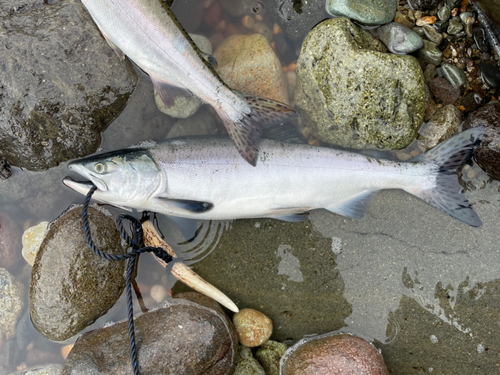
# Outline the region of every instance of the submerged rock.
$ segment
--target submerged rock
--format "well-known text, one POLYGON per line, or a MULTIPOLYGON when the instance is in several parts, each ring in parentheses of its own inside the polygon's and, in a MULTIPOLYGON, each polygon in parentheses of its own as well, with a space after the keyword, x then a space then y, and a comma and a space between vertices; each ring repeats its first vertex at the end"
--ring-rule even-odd
MULTIPOLYGON (((55 341, 63 341, 75 335, 109 310, 119 298, 125 286, 124 272, 126 261, 108 261, 94 254, 89 248, 85 240, 81 219, 81 205, 75 205, 52 223, 36 257, 32 272, 29 299, 32 322, 37 330, 48 339, 55 341)), ((90 228, 94 242, 104 253, 119 254, 126 252, 121 245, 121 238, 117 230, 113 219, 107 210, 91 205, 88 211, 90 228)))
POLYGON ((493 177, 500 181, 500 102, 490 102, 489 104, 469 114, 463 126, 464 130, 478 126, 487 126, 488 130, 486 132, 480 145, 475 152, 475 158, 478 164, 484 169, 493 177))
POLYGON ((285 103, 288 103, 288 96, 287 89, 280 62, 276 55, 264 36, 260 34, 254 34, 252 35, 236 35, 228 38, 216 49, 214 56, 218 63, 217 71, 226 84, 233 89, 249 94, 255 95, 285 103))
POLYGON ((11 165, 39 171, 55 166, 63 161, 87 155, 98 150, 101 139, 100 134, 123 109, 134 88, 137 78, 130 62, 120 60, 107 44, 83 5, 77 0, 51 2, 38 0, 24 0, 20 3, 2 2, 0 17, 2 41, 0 45, 3 67, 0 71, 0 153, 11 165))
POLYGON ((250 348, 246 347, 247 346, 240 345, 238 351, 237 361, 234 373, 233 375, 267 375, 261 365, 254 357, 250 348))
POLYGON ((18 264, 21 259, 21 254, 22 250, 21 239, 22 234, 18 225, 7 213, 0 211, 0 266, 8 269, 12 269, 18 264))
POLYGON ((397 149, 406 147, 413 141, 422 122, 425 110, 425 88, 422 71, 416 59, 411 56, 401 56, 385 53, 385 47, 368 33, 345 18, 337 18, 320 23, 308 36, 303 44, 301 53, 297 62, 297 76, 298 80, 295 98, 304 125, 311 129, 313 135, 322 141, 346 147, 363 148, 397 149))
POLYGON ((377 349, 367 341, 358 337, 348 334, 337 334, 300 341, 288 350, 282 360, 282 375, 316 375, 320 374, 329 375, 357 375, 361 374, 374 375, 388 375, 389 373, 381 355, 377 349))
POLYGON ((260 363, 264 369, 267 375, 280 375, 280 359, 285 353, 287 349, 287 345, 276 341, 269 340, 259 347, 255 355, 256 358, 260 363))
POLYGON ((4 341, 12 340, 16 335, 16 325, 24 307, 25 288, 23 284, 15 279, 6 269, 0 267, 0 349, 4 341))
POLYGON ((393 20, 396 12, 396 2, 389 0, 359 0, 355 1, 345 0, 326 0, 326 9, 329 14, 333 16, 344 16, 366 25, 380 25, 389 23, 393 20))
MULTIPOLYGON (((140 316, 134 320, 136 344, 138 351, 139 369, 141 374, 150 374, 223 375, 231 373, 235 365, 237 352, 237 340, 234 328, 218 304, 207 297, 194 293, 187 293, 179 298, 168 301, 160 308, 140 316)), ((129 349, 128 322, 122 322, 86 333, 80 337, 69 354, 62 373, 66 375, 89 374, 111 374, 115 375, 130 374, 131 370, 129 349)))
POLYGON ((172 138, 177 137, 199 135, 213 135, 217 133, 217 129, 215 120, 213 115, 209 113, 208 109, 205 107, 196 112, 195 114, 188 118, 184 119, 179 119, 173 126, 167 135, 167 138, 172 138))
POLYGON ((63 366, 60 364, 51 364, 49 365, 45 365, 35 366, 9 374, 10 375, 60 375, 62 371, 63 366))
POLYGON ((50 222, 43 221, 35 226, 29 228, 23 233, 22 238, 22 254, 24 258, 29 265, 33 266, 39 249, 47 233, 47 228, 50 222))

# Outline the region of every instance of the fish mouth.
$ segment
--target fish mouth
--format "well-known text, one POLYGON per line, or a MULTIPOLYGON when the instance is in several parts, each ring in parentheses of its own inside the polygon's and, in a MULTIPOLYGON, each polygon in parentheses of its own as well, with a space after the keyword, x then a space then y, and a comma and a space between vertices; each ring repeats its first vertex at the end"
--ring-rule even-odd
MULTIPOLYGON (((91 173, 83 166, 79 164, 70 163, 67 168, 76 172, 82 176, 90 180, 91 184, 95 185, 100 192, 107 192, 108 188, 105 182, 100 178, 91 173)), ((84 188, 88 190, 90 189, 87 182, 82 182, 83 186, 77 186, 78 182, 75 181, 68 177, 67 177, 62 181, 68 186, 79 192, 84 188), (71 179, 71 186, 64 181, 67 179, 71 179), (72 186, 78 187, 79 190, 76 189, 72 186)))
POLYGON ((88 195, 87 194, 92 187, 95 186, 92 181, 77 181, 72 178, 68 176, 63 179, 63 184, 76 191, 84 195, 88 195))

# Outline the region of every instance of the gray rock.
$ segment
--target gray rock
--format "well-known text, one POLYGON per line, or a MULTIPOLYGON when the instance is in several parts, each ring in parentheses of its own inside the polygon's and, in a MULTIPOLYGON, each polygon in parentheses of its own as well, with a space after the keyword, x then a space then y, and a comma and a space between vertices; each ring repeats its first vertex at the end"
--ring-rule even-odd
POLYGON ((443 38, 443 35, 439 32, 436 29, 433 25, 424 25, 423 27, 424 33, 429 40, 437 44, 438 45, 442 42, 443 38))
POLYGON ((448 21, 438 21, 433 24, 432 23, 432 27, 437 31, 435 32, 441 33, 447 30, 449 23, 448 21))
POLYGON ((439 0, 408 0, 408 5, 414 10, 418 10, 433 9, 437 7, 439 3, 439 0))
POLYGON ((459 88, 463 86, 463 85, 467 83, 467 79, 466 75, 464 71, 458 67, 454 65, 446 63, 442 63, 441 68, 443 75, 455 88, 459 88))
POLYGON ((471 12, 462 12, 464 13, 460 13, 459 17, 463 24, 466 25, 468 23, 467 20, 472 17, 473 19, 473 13, 471 12))
POLYGON ((321 23, 309 34, 303 44, 301 53, 297 62, 297 86, 295 99, 304 125, 311 129, 312 134, 322 141, 346 147, 392 149, 404 148, 415 139, 416 133, 422 122, 425 109, 425 88, 422 71, 416 59, 410 56, 401 56, 385 53, 385 47, 368 33, 345 18, 336 18, 321 23))
POLYGON ((448 21, 451 15, 451 9, 448 5, 444 4, 439 10, 437 14, 439 19, 442 21, 448 21))
POLYGON ((333 16, 344 16, 363 24, 368 25, 382 25, 391 22, 394 18, 396 11, 396 2, 389 0, 378 0, 374 1, 366 0, 351 1, 347 0, 326 0, 326 11, 333 16))
POLYGON ((459 32, 463 30, 463 24, 459 21, 461 20, 456 20, 452 18, 452 19, 449 20, 449 23, 447 31, 448 34, 455 35, 459 33, 459 32))
POLYGON ((235 369, 233 375, 268 375, 264 370, 260 364, 254 357, 250 348, 246 347, 242 345, 239 345, 237 360, 235 369))
MULTIPOLYGON (((63 341, 75 335, 109 310, 119 298, 125 285, 124 275, 125 261, 108 261, 99 257, 90 250, 85 240, 81 219, 81 205, 75 205, 52 223, 36 257, 32 272, 29 297, 31 317, 34 325, 41 334, 53 341, 63 341)), ((107 210, 91 205, 88 211, 90 227, 95 244, 105 253, 118 254, 124 253, 125 249, 121 245, 121 238, 117 230, 113 219, 107 210)))
POLYGON ((260 362, 265 371, 266 375, 280 375, 280 359, 285 353, 287 349, 287 345, 276 341, 269 340, 259 347, 255 355, 256 359, 260 362))
POLYGON ((434 66, 439 66, 442 60, 443 55, 442 51, 439 50, 436 44, 436 43, 430 41, 424 40, 423 41, 423 48, 420 49, 419 52, 420 55, 426 63, 436 65, 434 66))
POLYGON ((17 266, 21 259, 22 249, 21 238, 22 234, 18 225, 7 213, 0 211, 0 264, 3 268, 12 269, 17 266))
POLYGON ((415 32, 411 29, 396 22, 392 22, 380 27, 378 30, 379 38, 387 47, 392 53, 399 54, 406 54, 411 53, 419 49, 423 46, 422 38, 415 32))
MULTIPOLYGON (((141 374, 150 374, 223 375, 231 373, 235 365, 238 345, 234 328, 218 304, 206 297, 198 295, 195 299, 201 304, 182 299, 170 300, 157 310, 149 312, 135 319, 135 335, 138 352, 139 369, 141 374)), ((86 333, 79 338, 69 355, 64 366, 62 375, 87 375, 108 374, 119 375, 130 374, 131 370, 129 349, 128 326, 127 321, 86 333)))
POLYGON ((427 64, 423 73, 424 77, 424 81, 427 85, 436 75, 436 66, 432 64, 427 64))
POLYGON ((435 113, 425 125, 423 125, 419 132, 418 140, 422 143, 424 150, 427 150, 434 147, 438 144, 450 138, 454 135, 458 133, 459 127, 461 123, 461 114, 459 109, 453 105, 449 104, 441 108, 438 108, 435 113))
POLYGON ((0 343, 13 339, 16 334, 16 325, 24 307, 25 288, 23 284, 15 279, 6 269, 0 267, 0 343))
POLYGON ((50 365, 45 365, 35 366, 9 374, 10 375, 60 375, 62 371, 63 366, 60 364, 48 364, 50 365))
POLYGON ((195 135, 213 135, 217 133, 217 129, 215 120, 213 115, 209 112, 207 108, 205 107, 196 112, 193 116, 185 119, 181 119, 176 122, 168 134, 166 138, 170 138, 195 135))
POLYGON ((95 152, 100 144, 100 133, 123 110, 137 80, 131 64, 120 60, 106 43, 83 5, 77 0, 50 2, 38 0, 24 0, 19 4, 3 1, 0 21, 2 25, 0 49, 3 67, 0 71, 0 154, 12 165, 33 170, 42 170, 55 166, 63 161, 95 152))

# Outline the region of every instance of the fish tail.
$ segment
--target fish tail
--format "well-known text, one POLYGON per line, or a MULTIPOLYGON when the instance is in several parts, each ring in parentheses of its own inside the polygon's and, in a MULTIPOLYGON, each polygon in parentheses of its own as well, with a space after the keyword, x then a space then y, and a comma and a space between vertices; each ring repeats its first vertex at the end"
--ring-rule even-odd
POLYGON ((463 132, 445 141, 429 151, 410 160, 410 162, 417 162, 430 163, 435 165, 436 184, 434 188, 417 191, 408 191, 449 215, 469 225, 476 227, 481 226, 482 222, 466 197, 458 181, 457 175, 461 170, 464 165, 468 162, 476 148, 478 147, 487 128, 483 126, 478 126, 463 132))
POLYGON ((250 109, 250 112, 243 114, 241 118, 235 122, 233 121, 223 113, 219 113, 231 139, 244 159, 254 166, 256 165, 258 153, 258 148, 262 135, 263 129, 294 117, 298 114, 289 106, 283 103, 276 101, 255 96, 238 93, 246 100, 250 109))

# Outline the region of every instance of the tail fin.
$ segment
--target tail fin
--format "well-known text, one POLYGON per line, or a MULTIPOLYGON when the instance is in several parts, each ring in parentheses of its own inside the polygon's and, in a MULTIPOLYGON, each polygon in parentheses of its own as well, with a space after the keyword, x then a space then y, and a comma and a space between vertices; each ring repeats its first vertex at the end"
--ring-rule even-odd
POLYGON ((440 144, 426 153, 410 160, 410 162, 415 162, 430 163, 435 165, 436 181, 436 185, 434 188, 410 193, 417 196, 447 214, 471 226, 477 227, 483 224, 469 202, 466 198, 462 188, 458 182, 457 175, 473 154, 474 150, 478 147, 487 128, 483 126, 479 126, 465 131, 455 136, 440 144))
POLYGON ((287 105, 279 102, 251 95, 241 94, 247 102, 250 108, 250 112, 246 114, 236 123, 227 117, 223 113, 219 113, 231 139, 244 159, 254 166, 256 165, 258 153, 258 148, 262 135, 263 129, 275 124, 282 122, 297 115, 295 111, 287 105))

